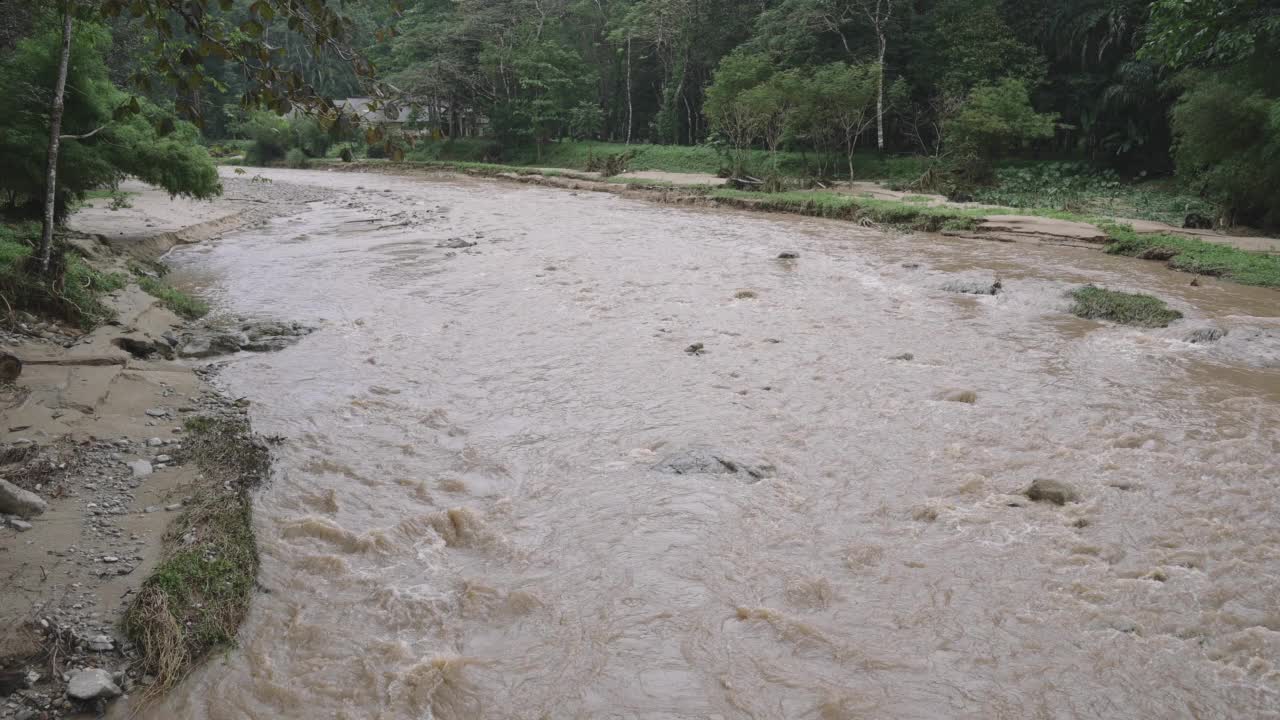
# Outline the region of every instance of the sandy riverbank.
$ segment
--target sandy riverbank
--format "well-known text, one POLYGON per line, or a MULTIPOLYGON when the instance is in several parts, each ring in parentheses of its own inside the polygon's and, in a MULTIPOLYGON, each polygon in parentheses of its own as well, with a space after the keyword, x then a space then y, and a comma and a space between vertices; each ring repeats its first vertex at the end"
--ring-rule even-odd
MULTIPOLYGON (((0 603, 0 718, 62 717, 82 707, 66 701, 66 681, 85 668, 105 669, 122 692, 136 691, 150 679, 134 668, 138 653, 119 629, 122 614, 163 556, 165 531, 183 511, 204 478, 201 470, 188 460, 186 420, 199 416, 239 417, 245 412, 208 383, 200 363, 139 356, 137 348, 170 346, 190 325, 133 283, 106 299, 117 320, 87 333, 26 318, 0 333, 0 351, 18 356, 26 365, 15 385, 0 386, 0 477, 39 496, 48 509, 28 518, 0 515, 0 573, 7 584, 0 603)), ((69 238, 101 269, 123 270, 130 260, 156 261, 176 244, 196 242, 299 210, 326 194, 317 188, 255 181, 227 173, 225 198, 210 203, 178 199, 139 183, 125 183, 132 207, 111 211, 103 200, 78 212, 69 223, 69 238)))

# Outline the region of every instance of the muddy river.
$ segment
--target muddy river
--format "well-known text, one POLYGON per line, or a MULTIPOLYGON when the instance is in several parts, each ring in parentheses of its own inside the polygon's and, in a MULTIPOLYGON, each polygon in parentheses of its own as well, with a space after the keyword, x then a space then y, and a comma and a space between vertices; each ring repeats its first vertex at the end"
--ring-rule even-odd
POLYGON ((197 671, 150 717, 207 719, 634 718, 1280 718, 1280 293, 1207 281, 1092 250, 887 233, 846 223, 666 206, 610 195, 479 181, 275 171, 274 179, 340 187, 341 198, 171 257, 225 312, 302 321, 320 329, 290 350, 230 361, 221 381, 251 402, 257 430, 283 436, 273 480, 255 499, 263 585, 236 648, 197 671), (1132 329, 1072 318, 1065 292, 1084 282, 1157 294, 1188 317, 1164 330, 1132 329), (1022 493, 1037 478, 1066 482, 1080 498, 1063 506, 1031 501, 1022 493), (950 280, 1000 277, 1003 293, 979 298, 941 290, 950 280), (715 456, 722 472, 667 472, 715 456), (1226 330, 1218 342, 1188 342, 1193 331, 1226 330))

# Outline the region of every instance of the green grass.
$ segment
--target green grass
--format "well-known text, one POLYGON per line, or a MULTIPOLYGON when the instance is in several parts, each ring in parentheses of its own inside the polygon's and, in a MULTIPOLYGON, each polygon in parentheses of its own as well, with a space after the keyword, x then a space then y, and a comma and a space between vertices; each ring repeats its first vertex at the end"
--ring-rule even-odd
POLYGON ((1127 225, 1103 224, 1103 228, 1112 241, 1106 248, 1107 253, 1141 258, 1167 260, 1169 267, 1187 272, 1224 278, 1246 285, 1280 288, 1280 256, 1248 251, 1192 238, 1168 234, 1138 234, 1127 225))
POLYGON ((190 434, 185 442, 187 459, 196 463, 203 473, 183 514, 166 530, 164 557, 127 608, 123 623, 124 631, 140 650, 143 669, 158 679, 146 693, 149 698, 179 682, 211 649, 231 643, 250 606, 259 564, 248 493, 265 478, 269 470, 269 453, 242 419, 202 418, 200 423, 187 423, 190 434))
POLYGON ((40 234, 39 223, 29 223, 0 224, 0 306, 0 310, 6 317, 18 312, 25 312, 72 324, 87 330, 112 318, 113 312, 102 302, 102 295, 123 288, 127 280, 123 274, 102 272, 92 268, 79 254, 62 247, 55 247, 54 265, 63 267, 61 277, 49 284, 28 268, 40 234))
POLYGON ((1102 319, 1122 324, 1152 328, 1167 327, 1170 323, 1183 317, 1181 313, 1168 307, 1163 301, 1151 296, 1113 291, 1090 285, 1078 288, 1069 294, 1074 301, 1071 311, 1076 316, 1087 319, 1102 319))
POLYGON ((797 191, 769 194, 717 188, 709 193, 709 197, 737 207, 767 211, 792 213, 820 217, 853 221, 864 221, 921 231, 936 231, 944 229, 969 230, 975 229, 983 213, 970 209, 922 206, 903 202, 857 197, 824 191, 797 191))
POLYGON ((208 314, 210 308, 204 301, 169 285, 163 281, 152 277, 143 275, 136 277, 139 287, 149 294, 159 299, 164 306, 185 319, 193 320, 201 318, 208 314))
MULTIPOLYGON (((435 161, 488 164, 499 163, 510 166, 558 168, 585 171, 592 159, 607 155, 633 154, 626 168, 631 171, 658 171, 678 173, 722 174, 729 164, 729 159, 715 148, 707 145, 691 146, 610 143, 591 141, 563 141, 544 145, 540 158, 536 147, 501 148, 493 140, 478 138, 462 139, 419 143, 406 154, 407 161, 435 161)), ((859 179, 873 179, 910 181, 917 178, 928 168, 928 158, 881 156, 873 152, 860 153, 855 159, 855 172, 859 179)), ((784 176, 803 177, 815 174, 819 159, 814 153, 788 152, 778 152, 778 172, 784 176)), ((764 175, 773 167, 773 158, 764 150, 746 151, 745 164, 751 174, 764 175)), ((825 164, 845 173, 844 158, 828 160, 825 164)))

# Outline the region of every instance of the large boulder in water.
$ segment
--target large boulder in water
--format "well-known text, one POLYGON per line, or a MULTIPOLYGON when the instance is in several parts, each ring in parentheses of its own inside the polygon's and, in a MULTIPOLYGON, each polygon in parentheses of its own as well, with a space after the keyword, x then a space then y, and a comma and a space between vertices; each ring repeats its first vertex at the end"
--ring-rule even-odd
POLYGON ((1071 486, 1059 481, 1048 479, 1036 479, 1025 492, 1026 496, 1031 500, 1037 502, 1046 502, 1058 505, 1063 505, 1069 502, 1075 502, 1078 498, 1078 494, 1071 486))

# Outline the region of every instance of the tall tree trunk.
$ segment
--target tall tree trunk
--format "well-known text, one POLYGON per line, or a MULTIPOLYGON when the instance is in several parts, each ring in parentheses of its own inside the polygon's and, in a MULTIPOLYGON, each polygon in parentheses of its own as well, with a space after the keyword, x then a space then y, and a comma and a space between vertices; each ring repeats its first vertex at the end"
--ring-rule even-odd
POLYGON ((626 75, 627 97, 627 123, 626 144, 630 145, 632 140, 634 112, 633 103, 632 76, 632 38, 628 33, 627 42, 627 64, 626 75))
POLYGON ((40 270, 42 274, 48 274, 50 267, 57 192, 57 167, 61 135, 61 127, 64 110, 64 100, 72 33, 72 14, 70 4, 66 3, 63 7, 63 34, 59 60, 57 81, 55 85, 50 120, 50 137, 48 149, 45 195, 42 234, 39 248, 40 270))
POLYGON ((876 106, 877 128, 877 146, 879 151, 883 152, 885 147, 884 124, 884 89, 885 69, 884 65, 887 45, 886 38, 882 30, 879 34, 879 52, 877 78, 877 102, 876 106))

